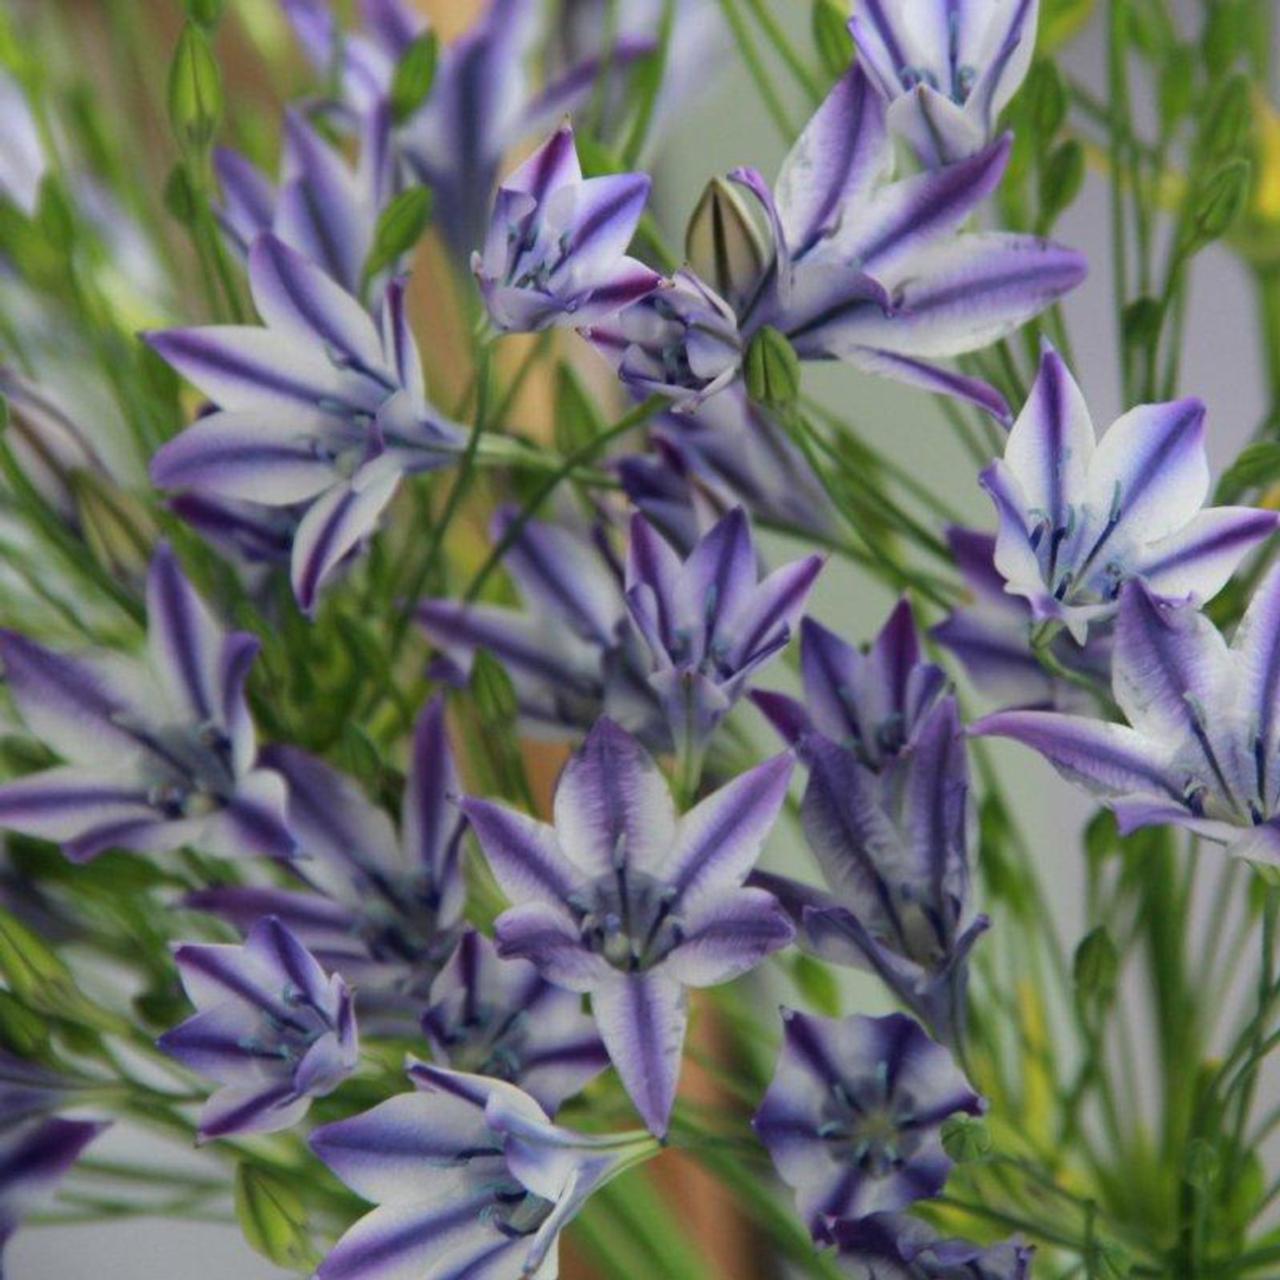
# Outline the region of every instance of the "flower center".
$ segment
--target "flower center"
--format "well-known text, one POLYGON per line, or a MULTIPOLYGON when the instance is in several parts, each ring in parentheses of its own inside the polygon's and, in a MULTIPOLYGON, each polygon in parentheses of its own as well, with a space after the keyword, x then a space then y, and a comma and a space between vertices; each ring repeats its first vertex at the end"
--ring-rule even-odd
POLYGON ((684 939, 682 924, 675 910, 677 894, 674 888, 643 873, 635 872, 622 861, 613 873, 599 878, 568 903, 577 915, 582 944, 606 959, 613 967, 625 972, 643 971, 659 963, 684 939))

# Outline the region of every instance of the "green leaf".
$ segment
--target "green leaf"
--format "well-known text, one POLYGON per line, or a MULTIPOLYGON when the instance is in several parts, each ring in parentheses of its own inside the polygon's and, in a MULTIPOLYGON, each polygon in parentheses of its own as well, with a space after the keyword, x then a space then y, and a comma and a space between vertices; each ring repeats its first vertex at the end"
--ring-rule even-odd
POLYGON ((800 390, 800 360, 785 335, 772 326, 765 326, 756 334, 747 350, 744 373, 748 394, 754 401, 770 409, 784 409, 794 405, 800 390))
POLYGON ((1077 948, 1073 962, 1073 974, 1077 995, 1084 1000, 1106 1005, 1115 993, 1119 970, 1119 955, 1108 931, 1105 926, 1099 926, 1085 936, 1077 948))
POLYGON ((198 196, 191 182, 187 166, 180 161, 172 168, 163 190, 163 201, 167 211, 181 226, 190 227, 195 225, 200 207, 198 196))
POLYGON ((372 247, 364 268, 365 279, 369 280, 387 268, 416 245, 430 221, 432 210, 432 193, 424 186, 414 186, 401 193, 384 209, 376 227, 372 247))
POLYGON ((588 393, 576 371, 565 361, 557 366, 555 386, 555 414, 554 443, 559 452, 566 456, 576 453, 597 437, 606 425, 594 398, 588 393))
POLYGON ((486 728, 508 728, 514 724, 519 712, 519 706, 514 686, 503 664, 487 650, 481 649, 475 654, 470 681, 470 689, 479 718, 486 728))
POLYGON ((196 22, 187 22, 179 39, 171 66, 168 89, 168 101, 170 120, 178 141, 184 149, 201 152, 208 148, 222 119, 225 107, 220 69, 205 31, 196 22))
POLYGON ((853 60, 855 49, 853 38, 848 29, 849 14, 847 5, 838 0, 815 0, 812 10, 811 21, 813 40, 822 65, 832 79, 836 79, 843 75, 853 60))
POLYGON ((279 1266, 294 1270, 310 1270, 320 1259, 311 1245, 308 1216, 305 1204, 288 1183, 255 1165, 242 1162, 237 1169, 235 1184, 235 1211, 245 1240, 258 1253, 279 1266))
POLYGON ((1232 503, 1247 491, 1265 487, 1280 479, 1280 442, 1264 441, 1249 445, 1241 452, 1220 479, 1215 494, 1215 502, 1220 503, 1232 503))
POLYGON ((10 1053, 22 1059, 31 1059, 40 1056, 49 1043, 49 1025, 47 1019, 29 1008, 10 992, 0 989, 0 1045, 10 1053))
POLYGON ((46 241, 58 254, 65 255, 71 249, 75 236, 74 215, 63 186, 53 175, 47 174, 40 183, 36 220, 46 241))
POLYGON ((1221 75, 1233 65, 1244 50, 1244 42, 1248 30, 1246 6, 1234 0, 1218 0, 1209 6, 1202 36, 1202 48, 1206 66, 1210 74, 1215 77, 1221 75))
POLYGON ((791 976, 799 992, 808 1006, 824 1016, 833 1017, 839 1016, 841 1009, 839 983, 828 966, 802 952, 796 952, 791 964, 791 976))
POLYGON ((415 113, 426 101, 434 85, 439 59, 439 38, 433 30, 418 37, 407 47, 394 72, 390 93, 390 102, 393 120, 397 124, 402 123, 415 113))
POLYGON ((1196 89, 1196 53, 1190 45, 1178 44, 1169 50, 1160 67, 1158 82, 1158 101, 1161 126, 1166 133, 1191 111, 1196 89))

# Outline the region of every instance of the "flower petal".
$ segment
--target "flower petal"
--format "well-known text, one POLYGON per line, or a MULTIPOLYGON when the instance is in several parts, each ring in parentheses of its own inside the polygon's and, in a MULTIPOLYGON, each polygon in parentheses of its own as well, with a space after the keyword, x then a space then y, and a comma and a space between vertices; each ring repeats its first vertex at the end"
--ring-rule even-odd
POLYGON ((560 848, 554 828, 533 818, 494 802, 468 797, 461 802, 461 806, 500 886, 514 904, 534 899, 558 905, 569 896, 577 885, 579 876, 560 848))

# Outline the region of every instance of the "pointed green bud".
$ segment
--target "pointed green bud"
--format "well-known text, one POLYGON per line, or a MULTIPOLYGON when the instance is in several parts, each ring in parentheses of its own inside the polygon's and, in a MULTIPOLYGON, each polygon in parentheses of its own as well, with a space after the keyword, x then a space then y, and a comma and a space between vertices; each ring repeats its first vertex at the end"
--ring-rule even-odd
POLYGON ((421 238, 430 222, 433 200, 431 191, 422 185, 409 188, 395 197, 382 213, 375 230, 372 248, 364 268, 365 280, 371 279, 413 248, 421 238))
POLYGON ((481 724, 488 728, 510 727, 516 721, 519 711, 517 696, 509 675, 502 663, 487 650, 481 649, 474 656, 470 682, 470 689, 481 724))
POLYGON ((224 100, 221 73, 209 39, 203 29, 194 22, 187 22, 179 39, 170 70, 168 96, 170 120, 180 146, 185 150, 201 152, 207 149, 216 133, 223 116, 224 100))
POLYGON ((843 75, 853 60, 855 52, 854 42, 848 27, 850 15, 848 7, 839 0, 815 0, 811 15, 813 40, 820 60, 824 68, 833 79, 843 75))
POLYGON ((1217 77, 1227 71, 1243 51, 1248 29, 1247 6, 1235 0, 1219 0, 1208 8, 1202 36, 1202 48, 1206 67, 1212 77, 1217 77))
POLYGON ((767 408, 776 410, 790 408, 798 398, 800 383, 800 362, 786 336, 771 326, 767 326, 758 332, 749 345, 746 355, 744 372, 748 394, 753 400, 767 408))
POLYGON ((1183 246, 1185 251, 1194 251, 1226 234, 1239 218, 1248 200, 1252 177, 1252 164, 1244 158, 1227 162, 1202 183, 1192 197, 1192 226, 1183 246))
POLYGON ((1150 348, 1158 338, 1163 324, 1164 313, 1163 308, 1157 300, 1144 294, 1127 304, 1122 314, 1122 336, 1125 346, 1131 350, 1142 350, 1150 348))
POLYGON ((207 29, 215 28, 221 20, 224 14, 226 6, 226 0, 186 0, 186 8, 188 17, 194 22, 207 29))
POLYGON ((839 1017, 841 1006, 839 984, 830 967, 804 952, 796 952, 792 962, 792 979, 807 1004, 823 1016, 839 1017))
POLYGON ((42 1055, 49 1042, 49 1027, 47 1019, 27 1007, 10 992, 0 989, 0 1047, 19 1058, 32 1059, 42 1055))
POLYGON ((13 996, 33 1011, 62 1018, 82 1025, 104 1029, 116 1029, 116 1020, 95 1006, 80 993, 70 970, 58 955, 36 934, 9 912, 0 909, 0 974, 13 996))
POLYGON ((1206 1138, 1198 1137, 1191 1140, 1187 1147, 1184 1176, 1187 1183, 1198 1190, 1210 1191, 1221 1173, 1221 1159, 1216 1145, 1206 1138))
POLYGON ((319 1260, 310 1240, 310 1227, 305 1204, 290 1185, 273 1174, 249 1163, 241 1163, 236 1172, 234 1200, 236 1215, 246 1242, 258 1253, 276 1265, 292 1271, 310 1271, 319 1260))
POLYGON ((142 581, 151 559, 158 531, 145 505, 101 473, 80 469, 71 473, 69 479, 85 541, 97 562, 113 577, 122 581, 142 581))
POLYGON ((180 160, 172 169, 163 189, 163 201, 166 209, 176 222, 185 227, 192 227, 197 219, 200 205, 196 191, 192 184, 187 166, 180 160))
POLYGON ((434 85, 439 58, 439 39, 434 31, 422 34, 407 47, 394 72, 390 94, 390 101, 393 121, 397 124, 403 123, 421 107, 429 96, 434 85))
POLYGON ((1048 230, 1062 213, 1075 201, 1082 187, 1085 174, 1085 157, 1083 148, 1077 139, 1068 139, 1051 152, 1041 172, 1039 188, 1040 204, 1040 229, 1042 233, 1048 230))
POLYGON ((1253 113, 1250 82, 1246 76, 1239 73, 1224 81, 1211 102, 1197 142, 1197 151, 1207 159, 1223 160, 1237 156, 1246 148, 1252 127, 1253 113))
POLYGON ((967 1115, 955 1115, 944 1121, 941 1132, 941 1139, 945 1153, 956 1163, 969 1163, 983 1159, 991 1153, 993 1142, 989 1129, 981 1118, 967 1115))
POLYGON ((737 304, 749 295, 765 269, 768 254, 762 233, 737 186, 718 176, 708 183, 688 223, 685 248, 686 259, 693 271, 732 304, 737 304))
POLYGON ((1045 146, 1056 137, 1065 120, 1068 106, 1066 86, 1057 64, 1042 58, 1033 65, 1022 92, 1026 110, 1037 142, 1045 146))
POLYGON ((1161 126, 1166 132, 1185 117, 1191 110, 1195 92, 1196 54, 1190 46, 1179 44, 1169 50, 1160 67, 1158 82, 1158 98, 1161 126))

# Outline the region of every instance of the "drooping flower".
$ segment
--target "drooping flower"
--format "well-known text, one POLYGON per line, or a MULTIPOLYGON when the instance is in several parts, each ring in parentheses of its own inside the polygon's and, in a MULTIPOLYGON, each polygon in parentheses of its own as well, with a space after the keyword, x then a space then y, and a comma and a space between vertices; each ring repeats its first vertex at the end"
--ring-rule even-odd
POLYGON ((532 964, 518 959, 502 959, 491 940, 469 928, 431 988, 431 1002, 421 1021, 435 1058, 453 1068, 518 1084, 551 1116, 610 1063, 592 1019, 581 1009, 581 996, 547 982, 532 964))
POLYGON ((428 406, 420 359, 405 313, 403 288, 395 282, 386 290, 380 332, 361 305, 320 268, 270 234, 256 240, 249 258, 250 286, 265 327, 225 326, 169 330, 148 335, 150 346, 216 404, 220 411, 201 418, 153 457, 151 475, 157 486, 277 506, 309 503, 292 545, 292 577, 295 594, 302 609, 312 611, 327 576, 374 527, 405 473, 451 466, 462 444, 463 431, 428 406))
MULTIPOLYGON (((535 734, 583 733, 605 713, 657 750, 669 745, 663 717, 648 683, 648 664, 643 642, 628 614, 624 596, 622 574, 600 529, 582 532, 572 526, 533 520, 523 526, 502 562, 523 601, 523 609, 443 598, 420 601, 415 614, 428 638, 444 652, 447 679, 465 680, 476 650, 485 649, 501 661, 511 678, 523 720, 535 734)), ((491 530, 495 541, 505 538, 517 514, 505 507, 496 513, 491 530)))
POLYGON ((744 692, 755 673, 787 645, 824 560, 815 554, 781 567, 761 580, 749 522, 742 508, 735 508, 719 521, 683 560, 640 514, 632 518, 627 566, 626 603, 648 646, 654 666, 650 681, 666 714, 676 747, 700 753, 718 724, 744 692))
POLYGON ((554 1126, 534 1099, 509 1083, 412 1062, 408 1073, 420 1092, 396 1096, 361 1115, 316 1129, 310 1141, 317 1155, 350 1189, 378 1206, 347 1231, 316 1270, 317 1280, 381 1280, 412 1275, 417 1280, 443 1280, 472 1275, 490 1280, 553 1280, 558 1271, 556 1238, 592 1194, 613 1177, 657 1152, 657 1143, 642 1131, 592 1136, 554 1126))
POLYGON ((1012 738, 1036 749, 1068 778, 1088 788, 1115 812, 1122 833, 1151 825, 1174 824, 1226 845, 1235 856, 1266 862, 1280 861, 1280 571, 1277 567, 1259 586, 1229 646, 1215 626, 1191 605, 1170 603, 1137 579, 1123 587, 1116 624, 1111 691, 1127 725, 1049 711, 1018 710, 995 713, 972 725, 973 734, 1012 738))
POLYGON ((1009 1240, 986 1248, 963 1240, 942 1238, 924 1222, 903 1214, 875 1214, 857 1221, 843 1221, 833 1224, 831 1234, 842 1271, 854 1280, 1030 1280, 1034 1248, 1009 1240))
MULTIPOLYGON (((738 169, 731 178, 755 198, 763 216, 763 228, 744 211, 691 241, 711 247, 697 275, 688 270, 605 324, 591 326, 587 333, 637 395, 660 391, 688 410, 731 383, 753 338, 768 326, 785 335, 801 360, 842 359, 862 369, 973 402, 1003 420, 1009 409, 995 390, 983 381, 956 374, 935 361, 979 349, 1005 336, 1082 280, 1086 266, 1080 254, 1033 236, 961 230, 976 208, 997 186, 1008 160, 1009 138, 999 139, 970 158, 941 170, 888 181, 893 156, 883 104, 856 63, 834 87, 786 158, 773 191, 755 170, 738 169)), ((722 198, 699 206, 708 218, 731 207, 722 198)))
POLYGON ((588 324, 612 314, 658 287, 661 276, 625 253, 649 196, 650 178, 642 173, 618 174, 583 179, 571 126, 566 123, 500 185, 484 249, 473 254, 472 265, 492 323, 503 332, 534 332, 554 326, 588 324))
POLYGON ((831 1242, 836 1222, 897 1210, 940 1192, 952 1163, 943 1151, 940 1133, 943 1121, 955 1112, 980 1113, 982 1104, 945 1048, 930 1039, 915 1021, 899 1013, 878 1019, 857 1015, 838 1021, 784 1010, 784 1041, 772 1082, 752 1123, 784 1181, 795 1190, 798 1208, 816 1242, 831 1242))
POLYGON ((956 703, 939 668, 923 659, 910 606, 902 601, 865 655, 809 618, 801 627, 805 705, 776 694, 758 693, 755 700, 795 748, 810 772, 800 812, 803 829, 827 886, 825 893, 772 873, 758 873, 752 881, 774 892, 797 920, 801 945, 830 962, 869 968, 942 1040, 952 1041, 963 1021, 969 950, 989 925, 982 915, 966 923, 972 831, 968 766, 956 703))
POLYGON ((600 720, 565 769, 556 791, 554 827, 486 800, 470 799, 463 805, 496 878, 514 904, 494 925, 500 955, 530 960, 550 982, 591 996, 592 1012, 611 1059, 647 1126, 657 1135, 665 1133, 675 1096, 687 1017, 686 988, 720 984, 754 967, 764 956, 790 942, 794 929, 771 893, 742 887, 784 800, 792 766, 789 756, 778 756, 735 778, 677 820, 669 789, 654 761, 636 740, 607 719, 600 720))
MULTIPOLYGON (((931 630, 932 637, 962 663, 977 687, 1004 706, 1035 707, 1087 711, 1097 702, 1081 684, 1049 671, 1032 646, 1033 614, 1028 600, 1005 591, 1005 582, 995 565, 996 536, 981 531, 953 526, 945 533, 952 558, 972 597, 931 630)), ((1086 645, 1078 645, 1065 631, 1049 638, 1049 651, 1055 665, 1103 688, 1109 683, 1111 663, 1111 625, 1105 622, 1092 625, 1086 645)))
POLYGON ((1036 38, 1038 0, 996 0, 958 7, 946 0, 924 0, 924 4, 904 5, 884 0, 860 0, 849 26, 868 76, 888 106, 888 121, 892 130, 907 141, 925 167, 936 168, 969 157, 992 140, 1000 112, 1018 90, 1030 67, 1036 38))
POLYGON ((1140 577, 1153 591, 1167 598, 1206 601, 1220 590, 1245 555, 1276 529, 1280 514, 1251 508, 1229 507, 1201 509, 1210 487, 1202 402, 1192 398, 1134 408, 1115 421, 1099 444, 1080 390, 1058 353, 1047 346, 1028 400, 1010 432, 1004 457, 983 472, 981 479, 1000 517, 994 561, 1010 592, 1027 598, 1036 622, 1061 622, 1083 644, 1091 622, 1113 615, 1123 583, 1140 577))
POLYGON ((10 692, 30 731, 69 763, 0 785, 0 826, 59 842, 72 861, 86 861, 111 848, 158 853, 190 845, 220 856, 292 856, 296 843, 287 823, 284 779, 257 761, 254 731, 245 697, 245 682, 259 643, 250 633, 224 633, 188 582, 169 548, 162 547, 155 553, 148 579, 148 648, 145 658, 118 660, 58 654, 15 632, 0 633, 0 651, 10 692))
POLYGON ((0 1271, 2 1275, 4 1247, 25 1217, 40 1207, 88 1146, 107 1126, 101 1123, 53 1117, 20 1119, 15 1123, 0 1122, 0 1271))
POLYGON ((269 232, 323 270, 347 293, 358 297, 370 282, 364 278, 380 216, 396 192, 396 175, 389 143, 389 108, 384 104, 369 113, 363 122, 359 163, 354 172, 343 158, 299 112, 290 110, 285 119, 281 182, 277 188, 250 160, 225 147, 215 153, 214 160, 223 199, 217 211, 220 225, 233 246, 246 259, 259 237, 269 232))
POLYGON ((189 1068, 221 1085, 201 1111, 198 1133, 203 1140, 249 1133, 275 1132, 295 1125, 306 1114, 313 1098, 329 1094, 357 1067, 358 1039, 352 993, 339 975, 327 975, 315 958, 278 919, 268 916, 251 929, 243 945, 181 944, 173 954, 185 990, 198 1012, 159 1039, 159 1047, 189 1068))
POLYGON ((362 1018, 367 1027, 393 1026, 404 1032, 417 1021, 433 979, 457 942, 466 897, 461 863, 462 819, 452 804, 460 789, 446 728, 443 699, 435 698, 422 711, 414 731, 399 838, 385 810, 371 802, 356 783, 314 757, 292 746, 276 745, 265 750, 263 758, 287 780, 289 795, 288 821, 298 840, 301 857, 288 867, 297 887, 241 885, 206 888, 187 896, 188 905, 214 913, 246 930, 262 915, 278 916, 328 970, 337 972, 361 990, 362 1018))

